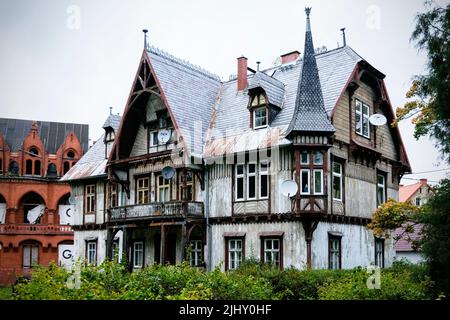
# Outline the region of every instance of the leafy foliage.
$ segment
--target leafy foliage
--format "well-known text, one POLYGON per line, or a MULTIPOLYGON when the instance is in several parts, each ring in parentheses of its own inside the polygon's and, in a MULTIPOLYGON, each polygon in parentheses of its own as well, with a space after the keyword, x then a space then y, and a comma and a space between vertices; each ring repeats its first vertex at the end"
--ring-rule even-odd
POLYGON ((391 231, 402 226, 407 226, 405 232, 412 232, 411 228, 412 226, 411 222, 415 222, 417 214, 419 213, 421 209, 409 202, 399 202, 391 198, 379 206, 373 215, 371 223, 368 224, 368 228, 372 230, 376 236, 384 236, 388 237, 391 231))
POLYGON ((406 96, 410 100, 402 107, 397 109, 397 120, 394 125, 399 121, 410 118, 415 126, 415 131, 414 135, 416 139, 429 134, 437 140, 440 149, 446 160, 450 162, 450 109, 447 104, 450 100, 450 3, 443 7, 435 6, 432 1, 426 1, 426 5, 430 10, 420 14, 416 17, 416 26, 411 38, 416 44, 419 50, 425 50, 428 58, 427 64, 428 74, 416 76, 412 83, 411 87, 406 96))
POLYGON ((436 282, 436 289, 442 291, 448 298, 450 295, 450 180, 446 179, 441 181, 440 185, 436 188, 434 196, 430 198, 423 211, 417 218, 424 226, 422 232, 421 249, 426 258, 429 265, 431 278, 436 282))
POLYGON ((77 286, 68 285, 77 271, 68 271, 53 264, 48 267, 37 267, 30 281, 20 283, 14 287, 13 298, 21 299, 57 300, 61 299, 80 300, 91 300, 95 299, 108 300, 154 300, 159 299, 175 300, 179 299, 200 300, 214 299, 221 300, 252 300, 285 299, 293 300, 300 299, 308 300, 317 299, 378 299, 384 298, 407 299, 427 299, 430 283, 420 266, 396 266, 383 272, 381 282, 386 285, 376 293, 364 288, 365 283, 368 276, 363 269, 347 270, 308 270, 302 271, 292 268, 280 271, 272 266, 259 263, 255 259, 244 263, 239 269, 222 273, 218 268, 210 272, 201 271, 186 264, 171 266, 154 265, 134 273, 128 273, 122 264, 106 261, 99 266, 92 266, 79 262, 78 267, 80 277, 77 286))

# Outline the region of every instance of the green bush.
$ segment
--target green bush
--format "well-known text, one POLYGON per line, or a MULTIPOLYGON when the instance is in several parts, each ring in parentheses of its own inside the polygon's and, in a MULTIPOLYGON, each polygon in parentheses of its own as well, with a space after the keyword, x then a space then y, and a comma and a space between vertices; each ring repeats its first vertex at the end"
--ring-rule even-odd
POLYGON ((191 267, 185 263, 173 266, 152 265, 138 272, 128 273, 125 265, 107 261, 98 266, 92 266, 79 261, 73 271, 68 271, 53 264, 47 267, 38 267, 33 271, 32 280, 17 284, 13 291, 13 298, 20 299, 56 300, 60 299, 81 300, 117 300, 152 300, 159 299, 176 300, 181 299, 196 300, 201 299, 232 300, 301 299, 307 300, 318 299, 427 299, 431 297, 430 292, 431 285, 425 267, 397 262, 392 268, 383 270, 381 278, 381 289, 368 289, 366 283, 368 276, 365 269, 359 268, 351 270, 308 270, 302 271, 291 268, 280 271, 273 266, 262 264, 253 259, 245 262, 236 270, 222 273, 218 267, 210 273, 191 267))

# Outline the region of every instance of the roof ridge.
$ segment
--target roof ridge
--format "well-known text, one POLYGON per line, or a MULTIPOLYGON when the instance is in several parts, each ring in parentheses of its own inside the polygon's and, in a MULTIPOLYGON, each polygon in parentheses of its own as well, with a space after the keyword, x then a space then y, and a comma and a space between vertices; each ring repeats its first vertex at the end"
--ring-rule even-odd
POLYGON ((214 80, 221 82, 221 77, 205 69, 186 60, 176 57, 168 52, 158 48, 154 46, 148 46, 150 47, 146 50, 152 53, 170 60, 173 62, 177 63, 193 71, 200 73, 205 76, 214 80))

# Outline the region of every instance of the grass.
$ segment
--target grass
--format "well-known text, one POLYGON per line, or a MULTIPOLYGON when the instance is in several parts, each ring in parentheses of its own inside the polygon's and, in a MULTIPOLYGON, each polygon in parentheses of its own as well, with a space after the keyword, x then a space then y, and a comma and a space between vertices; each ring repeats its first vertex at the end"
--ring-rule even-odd
POLYGON ((12 298, 12 288, 10 287, 0 287, 0 300, 11 300, 12 298))

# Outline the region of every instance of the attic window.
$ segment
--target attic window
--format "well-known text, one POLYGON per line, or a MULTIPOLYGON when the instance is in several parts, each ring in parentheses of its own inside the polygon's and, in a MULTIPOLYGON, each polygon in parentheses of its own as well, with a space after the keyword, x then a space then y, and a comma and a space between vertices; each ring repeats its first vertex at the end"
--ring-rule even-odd
POLYGON ((258 107, 253 110, 254 116, 253 115, 254 121, 253 125, 254 129, 262 128, 267 126, 267 108, 265 107, 258 107))
POLYGON ((251 107, 254 107, 266 104, 266 99, 264 95, 262 94, 257 94, 259 95, 254 96, 251 103, 251 107))

